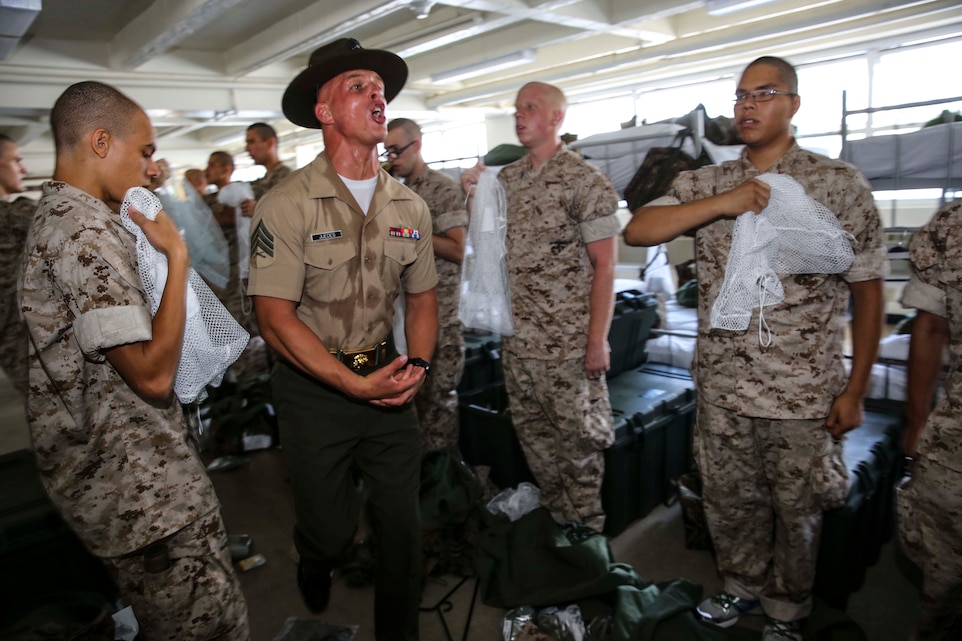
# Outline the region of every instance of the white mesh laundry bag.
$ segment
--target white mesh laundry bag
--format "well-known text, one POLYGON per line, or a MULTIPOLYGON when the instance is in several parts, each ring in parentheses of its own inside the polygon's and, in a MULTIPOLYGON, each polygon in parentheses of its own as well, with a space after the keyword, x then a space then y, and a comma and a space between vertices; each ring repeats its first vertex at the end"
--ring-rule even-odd
MULTIPOLYGON (((181 402, 186 404, 206 398, 206 385, 219 386, 226 370, 241 354, 249 341, 249 335, 230 314, 192 267, 188 275, 186 322, 181 356, 174 383, 174 390, 181 402)), ((167 258, 150 244, 140 227, 131 220, 128 211, 131 206, 152 221, 163 207, 160 201, 151 191, 141 187, 129 189, 120 208, 122 225, 135 236, 139 271, 144 289, 150 299, 152 315, 156 314, 162 297, 168 273, 167 258)))
POLYGON ((242 215, 241 203, 249 199, 254 199, 254 194, 249 182, 233 182, 226 185, 217 192, 217 199, 220 203, 234 208, 238 250, 238 259, 240 278, 247 279, 249 275, 250 249, 250 228, 251 218, 242 215))
POLYGON ((503 336, 513 336, 513 325, 506 262, 505 236, 507 225, 506 196, 494 170, 485 170, 480 176, 476 186, 472 214, 467 232, 464 265, 462 271, 459 317, 465 327, 490 331, 503 336))
POLYGON ((771 343, 771 334, 764 340, 761 332, 769 330, 764 322, 763 308, 784 301, 784 292, 778 274, 820 273, 825 274, 841 273, 848 269, 854 259, 853 236, 842 229, 836 216, 828 209, 807 195, 801 185, 789 176, 781 174, 763 174, 757 178, 771 186, 769 204, 758 214, 747 212, 737 217, 723 285, 712 307, 710 322, 712 328, 739 331, 748 329, 753 309, 760 308, 759 339, 764 346, 771 343))

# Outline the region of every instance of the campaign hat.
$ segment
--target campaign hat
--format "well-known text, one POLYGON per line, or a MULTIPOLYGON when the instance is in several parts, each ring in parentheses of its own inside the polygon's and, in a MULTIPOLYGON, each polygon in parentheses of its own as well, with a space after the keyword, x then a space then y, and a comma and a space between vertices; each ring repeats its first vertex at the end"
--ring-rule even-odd
POLYGON ((374 71, 380 76, 385 86, 384 95, 387 102, 391 101, 401 90, 407 78, 408 68, 403 59, 390 51, 363 48, 357 40, 352 38, 341 38, 319 48, 311 54, 307 68, 297 75, 285 90, 282 100, 282 112, 292 123, 308 128, 321 128, 321 123, 317 120, 314 110, 317 100, 317 92, 325 83, 342 73, 358 69, 374 71))

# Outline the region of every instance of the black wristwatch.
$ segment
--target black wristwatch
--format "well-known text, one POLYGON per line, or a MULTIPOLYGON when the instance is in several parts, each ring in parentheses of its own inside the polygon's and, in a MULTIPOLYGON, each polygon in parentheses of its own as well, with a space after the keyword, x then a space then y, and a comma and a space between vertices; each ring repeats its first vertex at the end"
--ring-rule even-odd
POLYGON ((425 371, 425 376, 430 375, 431 364, 427 361, 418 357, 408 358, 408 364, 423 368, 425 371))

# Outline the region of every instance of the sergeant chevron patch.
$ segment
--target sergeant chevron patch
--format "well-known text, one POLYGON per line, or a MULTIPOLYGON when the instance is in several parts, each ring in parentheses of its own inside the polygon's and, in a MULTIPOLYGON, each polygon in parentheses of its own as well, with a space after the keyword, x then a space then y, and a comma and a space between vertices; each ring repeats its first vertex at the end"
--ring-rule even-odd
POLYGON ((274 257, 274 236, 271 234, 262 220, 257 225, 251 237, 251 249, 255 257, 257 256, 274 257))

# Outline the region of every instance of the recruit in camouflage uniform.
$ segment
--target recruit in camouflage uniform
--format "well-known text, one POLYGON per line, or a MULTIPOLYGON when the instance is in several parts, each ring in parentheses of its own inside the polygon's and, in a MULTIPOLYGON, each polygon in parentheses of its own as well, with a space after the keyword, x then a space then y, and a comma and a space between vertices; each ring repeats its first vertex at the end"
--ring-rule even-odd
MULTIPOLYGON (((244 291, 245 286, 240 277, 239 250, 239 240, 233 212, 229 215, 214 216, 220 223, 228 249, 229 275, 227 284, 222 288, 207 282, 212 291, 231 314, 251 336, 251 340, 241 355, 229 369, 240 382, 259 375, 266 374, 269 370, 269 362, 266 346, 260 337, 255 315, 244 291)), ((204 201, 211 209, 220 208, 232 209, 218 202, 216 193, 203 195, 204 201)))
MULTIPOLYGON (((868 183, 852 166, 803 150, 794 144, 767 172, 790 175, 805 188, 806 194, 835 213, 843 229, 854 236, 854 261, 847 271, 838 275, 810 274, 783 276, 784 302, 763 310, 773 340, 767 348, 760 345, 757 312, 747 331, 738 333, 710 329, 711 309, 724 281, 735 219, 721 218, 696 231, 699 332, 693 372, 699 388, 694 454, 703 477, 705 509, 720 571, 726 576, 725 591, 745 599, 761 599, 766 614, 781 621, 794 621, 808 616, 823 510, 844 499, 847 484, 840 443, 823 426, 833 403, 848 381, 843 363, 843 343, 850 294, 847 283, 884 278, 887 261, 881 237, 881 224, 868 183), (773 541, 773 504, 785 528, 773 541), (773 493, 765 477, 780 479, 773 493), (780 571, 770 577, 772 558, 780 571)), ((651 206, 687 203, 725 192, 760 174, 744 153, 741 159, 680 174, 666 196, 651 202, 651 206)))
MULTIPOLYGON (((962 200, 957 200, 943 208, 927 225, 914 234, 910 247, 913 275, 903 292, 902 304, 943 319, 948 335, 927 331, 922 314, 915 319, 910 356, 910 370, 920 375, 923 367, 928 370, 929 385, 918 391, 921 398, 909 398, 909 430, 914 441, 906 445, 906 451, 916 457, 911 482, 898 491, 898 518, 901 543, 908 555, 923 570, 922 615, 918 630, 920 639, 958 638, 946 632, 962 614, 962 411, 959 406, 962 401, 962 200), (930 414, 931 399, 941 366, 946 337, 950 355, 950 364, 944 385, 944 393, 930 414), (915 405, 921 414, 915 419, 915 405), (930 352, 921 348, 931 344, 930 352)), ((958 634, 960 621, 951 630, 958 634)))
POLYGON ((30 335, 28 421, 43 485, 57 509, 87 547, 105 562, 126 599, 136 606, 135 614, 155 628, 144 627, 144 638, 177 640, 192 639, 247 640, 246 604, 226 550, 226 537, 213 488, 190 436, 181 407, 173 395, 167 404, 146 401, 136 394, 103 354, 110 348, 152 339, 150 303, 140 285, 134 236, 122 227, 120 217, 101 201, 66 183, 53 181, 43 185, 43 196, 29 234, 21 291, 23 312, 30 335), (189 615, 174 623, 174 604, 192 603, 189 615))
POLYGON ((292 170, 287 166, 283 164, 278 164, 272 170, 267 172, 263 177, 253 181, 251 185, 254 195, 254 199, 258 201, 269 191, 290 175, 292 170))
POLYGON ((540 488, 541 503, 563 520, 581 523, 601 531, 605 522, 600 490, 604 472, 604 450, 613 443, 613 422, 605 377, 589 378, 584 370, 591 314, 590 302, 594 269, 586 247, 587 243, 617 236, 620 226, 616 216, 618 196, 608 179, 596 168, 562 145, 544 166, 533 169, 527 156, 503 168, 498 175, 507 196, 506 253, 514 335, 503 339, 503 363, 511 416, 528 464, 540 488))
POLYGON ((0 365, 18 391, 26 397, 28 384, 27 347, 28 339, 25 325, 20 317, 17 301, 17 282, 28 230, 37 206, 36 201, 26 197, 21 197, 11 202, 0 200, 0 302, 0 365))
MULTIPOLYGON (((439 335, 430 375, 415 399, 420 424, 422 449, 426 451, 458 444, 459 426, 457 389, 464 367, 464 343, 462 327, 458 316, 461 278, 461 264, 436 256, 438 313, 439 317, 439 335)), ((468 217, 460 187, 454 179, 436 170, 426 168, 414 179, 404 184, 423 199, 431 212, 434 235, 443 235, 447 230, 457 227, 468 227, 468 217)))

